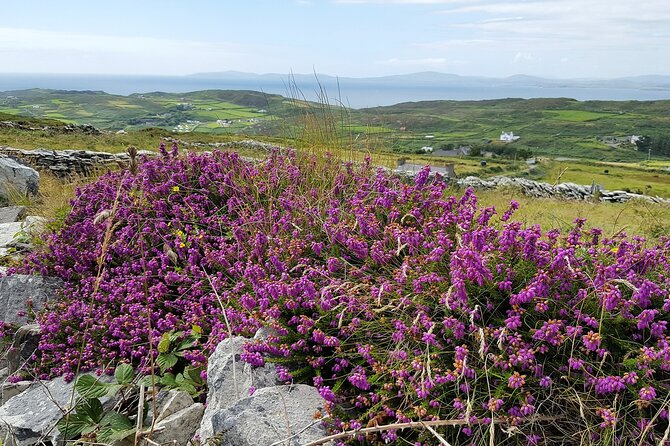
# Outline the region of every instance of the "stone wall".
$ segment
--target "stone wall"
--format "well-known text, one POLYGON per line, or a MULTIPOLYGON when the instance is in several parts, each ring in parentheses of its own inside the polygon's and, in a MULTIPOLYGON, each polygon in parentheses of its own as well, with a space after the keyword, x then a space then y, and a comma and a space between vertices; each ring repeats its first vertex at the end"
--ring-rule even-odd
MULTIPOLYGON (((6 146, 0 146, 0 154, 13 158, 23 163, 31 166, 39 171, 48 171, 58 177, 64 177, 75 174, 86 176, 92 174, 95 170, 108 167, 116 167, 124 165, 130 160, 129 156, 125 153, 112 154, 111 153, 81 150, 49 150, 45 149, 29 150, 18 149, 6 146)), ((151 154, 154 152, 140 152, 151 154)))
POLYGON ((670 204, 670 200, 655 196, 637 194, 619 190, 612 191, 604 190, 597 190, 591 186, 581 185, 573 183, 562 183, 554 185, 522 178, 518 178, 499 176, 487 179, 471 176, 454 181, 461 187, 471 187, 475 189, 491 190, 506 187, 518 187, 524 195, 539 198, 557 198, 571 200, 598 200, 604 202, 614 202, 621 203, 636 199, 656 203, 666 203, 670 204))

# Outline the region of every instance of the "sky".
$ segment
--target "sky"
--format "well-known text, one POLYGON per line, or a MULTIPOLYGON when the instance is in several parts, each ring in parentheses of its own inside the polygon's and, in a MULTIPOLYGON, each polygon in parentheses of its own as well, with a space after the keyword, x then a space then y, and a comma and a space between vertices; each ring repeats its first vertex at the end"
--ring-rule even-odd
POLYGON ((365 77, 428 71, 491 77, 503 77, 520 74, 557 78, 609 78, 653 74, 670 75, 670 3, 666 0, 234 0, 200 0, 196 2, 165 0, 118 0, 105 2, 76 0, 0 0, 0 73, 49 73, 178 75, 232 70, 259 73, 321 73, 346 77, 365 77))

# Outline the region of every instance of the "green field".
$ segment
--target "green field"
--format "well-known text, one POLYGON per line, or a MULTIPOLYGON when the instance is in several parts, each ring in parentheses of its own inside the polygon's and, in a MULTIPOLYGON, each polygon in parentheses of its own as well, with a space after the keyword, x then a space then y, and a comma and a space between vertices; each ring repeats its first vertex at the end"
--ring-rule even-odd
POLYGON ((54 119, 60 122, 91 124, 103 130, 101 135, 60 134, 49 131, 24 132, 13 129, 0 129, 0 145, 28 148, 44 147, 120 151, 130 144, 144 149, 155 148, 161 138, 176 136, 189 144, 207 144, 251 137, 319 153, 347 151, 349 159, 359 160, 367 153, 372 153, 378 162, 392 168, 400 157, 409 158, 409 162, 436 166, 453 162, 458 175, 492 176, 497 175, 520 176, 551 183, 558 181, 601 185, 610 190, 627 190, 632 192, 670 197, 670 159, 637 151, 635 146, 624 141, 626 136, 666 131, 670 122, 667 112, 670 101, 578 101, 570 99, 514 99, 479 101, 430 101, 356 110, 248 91, 203 91, 179 94, 153 93, 123 96, 87 91, 27 90, 0 94, 0 120, 23 120, 39 123, 44 119, 54 119), (481 149, 487 165, 481 166, 482 157, 438 157, 420 153, 423 146, 431 146, 435 150, 468 146, 481 149), (513 131, 521 139, 508 145, 498 140, 502 131, 513 131), (529 166, 515 153, 531 152, 537 161, 529 166), (116 134, 122 128, 128 134, 116 134), (500 156, 491 153, 504 150, 500 156))
POLYGON ((480 101, 430 101, 398 104, 391 106, 357 110, 352 114, 355 118, 370 125, 383 125, 395 130, 397 134, 393 151, 409 153, 415 151, 425 145, 425 135, 435 135, 431 143, 436 149, 448 146, 477 145, 486 150, 489 145, 498 141, 501 133, 512 131, 521 138, 512 144, 511 148, 529 150, 538 155, 580 158, 613 161, 640 161, 646 159, 648 154, 638 152, 633 144, 618 144, 614 147, 606 141, 633 135, 642 135, 667 131, 668 123, 667 111, 670 107, 670 101, 590 101, 582 102, 570 99, 511 99, 480 101))

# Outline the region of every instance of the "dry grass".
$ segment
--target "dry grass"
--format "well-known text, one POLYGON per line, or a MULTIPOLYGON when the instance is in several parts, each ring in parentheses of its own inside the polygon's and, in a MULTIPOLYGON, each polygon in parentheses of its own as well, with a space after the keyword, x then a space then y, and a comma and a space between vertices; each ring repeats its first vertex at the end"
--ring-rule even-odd
POLYGON ((586 227, 602 227, 604 236, 611 236, 625 231, 628 235, 640 235, 654 241, 661 236, 670 236, 670 205, 648 203, 643 201, 633 201, 626 203, 603 203, 532 198, 523 195, 517 190, 509 188, 492 191, 481 191, 477 193, 482 206, 494 206, 501 212, 508 207, 510 200, 514 199, 520 203, 520 207, 513 218, 529 223, 537 223, 544 229, 556 228, 567 230, 572 227, 572 222, 577 218, 587 218, 586 227))

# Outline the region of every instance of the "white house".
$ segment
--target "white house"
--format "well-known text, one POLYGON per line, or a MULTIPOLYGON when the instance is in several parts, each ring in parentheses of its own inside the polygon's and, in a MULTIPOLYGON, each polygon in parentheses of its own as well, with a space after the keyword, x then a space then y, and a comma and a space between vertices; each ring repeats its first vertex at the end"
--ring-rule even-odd
POLYGON ((502 131, 500 137, 500 141, 507 142, 512 142, 517 140, 521 138, 520 137, 513 134, 513 132, 509 132, 509 133, 502 131))
POLYGON ((433 147, 431 146, 425 146, 420 149, 425 153, 429 153, 433 152, 433 147))

